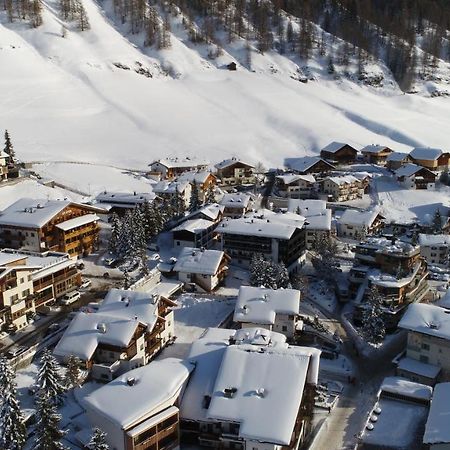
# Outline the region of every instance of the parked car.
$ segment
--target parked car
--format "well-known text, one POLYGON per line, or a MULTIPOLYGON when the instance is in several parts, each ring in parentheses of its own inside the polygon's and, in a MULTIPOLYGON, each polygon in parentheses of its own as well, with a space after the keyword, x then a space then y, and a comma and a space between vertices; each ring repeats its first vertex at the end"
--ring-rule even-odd
POLYGON ((23 346, 13 346, 6 354, 7 358, 11 359, 14 358, 27 350, 27 348, 23 346))
POLYGON ((81 284, 80 287, 82 289, 86 289, 90 287, 92 283, 91 280, 87 279, 83 279, 81 284))
POLYGON ((71 304, 74 303, 79 300, 81 296, 79 291, 73 291, 71 292, 66 294, 61 300, 61 304, 66 306, 71 304))

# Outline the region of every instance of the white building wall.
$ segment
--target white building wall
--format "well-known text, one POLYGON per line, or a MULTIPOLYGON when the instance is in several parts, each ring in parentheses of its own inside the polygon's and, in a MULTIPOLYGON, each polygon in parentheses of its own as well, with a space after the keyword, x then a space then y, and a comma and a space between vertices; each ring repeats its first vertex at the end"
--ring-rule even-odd
POLYGON ((97 427, 106 433, 106 440, 111 449, 112 450, 126 450, 125 445, 125 439, 123 430, 117 425, 113 423, 102 415, 95 411, 90 408, 88 404, 86 404, 86 410, 89 421, 93 428, 97 427))
POLYGON ((276 314, 275 321, 273 328, 273 331, 281 333, 285 335, 286 337, 291 338, 295 335, 296 316, 292 315, 282 314, 276 314))

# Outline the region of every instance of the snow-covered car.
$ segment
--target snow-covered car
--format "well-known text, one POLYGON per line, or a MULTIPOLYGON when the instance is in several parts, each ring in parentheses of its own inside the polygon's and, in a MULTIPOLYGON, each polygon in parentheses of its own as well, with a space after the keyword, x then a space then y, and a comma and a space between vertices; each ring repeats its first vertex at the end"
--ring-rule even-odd
POLYGON ((80 289, 86 289, 90 287, 92 283, 91 280, 87 279, 83 279, 81 285, 80 284, 80 289))

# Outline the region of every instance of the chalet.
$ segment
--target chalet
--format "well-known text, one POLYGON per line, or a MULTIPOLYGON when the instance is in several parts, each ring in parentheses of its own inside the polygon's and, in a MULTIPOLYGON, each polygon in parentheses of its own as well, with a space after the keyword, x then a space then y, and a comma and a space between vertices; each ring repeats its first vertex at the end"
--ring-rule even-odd
POLYGON ((137 368, 121 376, 85 397, 82 404, 87 413, 87 417, 92 427, 97 427, 106 433, 106 441, 111 449, 122 450, 167 449, 178 449, 180 444, 179 419, 179 407, 180 396, 194 367, 192 363, 174 358, 168 358, 153 362, 146 366, 137 368))
POLYGON ((421 443, 423 430, 424 430, 433 391, 431 387, 399 377, 387 377, 383 381, 376 397, 374 406, 367 415, 363 430, 359 435, 359 443, 357 448, 361 450, 373 450, 377 449, 394 450, 417 450, 422 448, 421 443))
POLYGON ((287 158, 285 161, 285 166, 292 171, 298 174, 306 175, 307 174, 324 174, 329 172, 335 170, 335 166, 334 166, 323 159, 319 157, 315 156, 306 156, 308 157, 296 158, 287 158))
POLYGON ((429 304, 424 304, 414 303, 409 306, 398 326, 401 329, 408 331, 407 343, 405 356, 419 362, 441 368, 439 376, 440 380, 448 381, 450 378, 450 331, 449 310, 429 304))
POLYGON ((185 158, 176 158, 170 158, 162 159, 152 162, 149 166, 152 174, 158 175, 162 179, 166 179, 171 180, 185 172, 194 171, 206 171, 209 165, 208 161, 201 159, 187 157, 185 158))
POLYGON ((355 295, 356 306, 353 317, 356 323, 360 322, 362 313, 366 306, 365 300, 372 286, 376 286, 383 299, 383 311, 387 329, 395 329, 402 313, 408 304, 421 301, 429 291, 429 287, 427 279, 428 273, 426 261, 420 255, 420 248, 409 243, 399 240, 380 238, 370 238, 354 247, 355 256, 354 264, 349 273, 350 292, 355 295))
POLYGON ((400 185, 408 189, 434 189, 435 185, 436 176, 433 172, 426 168, 412 163, 409 163, 404 165, 395 171, 395 176, 400 185))
POLYGON ((337 165, 342 164, 350 164, 355 162, 357 155, 358 151, 354 148, 348 144, 344 143, 336 142, 332 142, 321 150, 320 155, 321 158, 328 161, 333 164, 337 165))
POLYGON ((304 226, 306 233, 306 249, 312 249, 315 243, 318 240, 331 237, 334 233, 332 229, 332 211, 326 207, 326 202, 322 200, 300 200, 290 199, 288 206, 289 211, 303 216, 306 220, 304 226))
POLYGON ((32 315, 43 306, 58 299, 81 284, 81 276, 76 267, 76 262, 66 254, 53 252, 40 253, 23 251, 19 252, 10 249, 0 250, 0 321, 4 331, 18 330, 28 325, 32 315))
POLYGON ((421 147, 417 147, 412 150, 409 155, 410 159, 416 164, 426 168, 433 171, 438 171, 443 170, 449 167, 449 163, 450 153, 444 153, 441 149, 421 147))
POLYGON ((217 179, 215 175, 210 172, 204 171, 189 171, 191 172, 186 172, 177 177, 176 181, 180 183, 189 182, 192 188, 196 183, 198 189, 200 201, 204 202, 206 194, 209 189, 215 188, 217 183, 217 179))
POLYGON ((214 231, 217 227, 217 223, 204 219, 190 219, 183 222, 172 230, 173 241, 173 245, 175 248, 180 247, 209 248, 212 246, 215 240, 215 235, 214 231))
POLYGON ((394 171, 398 169, 411 161, 409 154, 405 153, 397 152, 393 152, 387 157, 386 162, 386 168, 392 171, 394 171))
POLYGON ((442 234, 435 235, 425 234, 419 234, 420 253, 423 258, 425 258, 428 264, 446 265, 447 266, 449 262, 450 250, 450 236, 442 234))
POLYGON ((298 271, 298 267, 302 265, 305 259, 305 218, 295 214, 287 215, 264 210, 263 212, 259 212, 250 217, 222 221, 216 230, 222 237, 222 247, 233 259, 236 263, 248 265, 255 253, 260 253, 275 262, 283 262, 290 272, 298 271))
POLYGON ((219 204, 224 207, 223 216, 231 218, 238 218, 242 217, 246 214, 250 207, 252 203, 251 198, 249 195, 241 193, 230 193, 224 195, 219 204))
POLYGON ((343 175, 341 176, 335 176, 327 177, 320 182, 321 188, 321 192, 327 195, 332 201, 339 202, 352 200, 363 197, 364 191, 364 186, 362 181, 352 175, 343 175))
POLYGON ((167 181, 163 180, 153 185, 153 192, 160 197, 169 201, 173 200, 175 196, 179 196, 184 202, 186 207, 189 206, 192 188, 191 184, 187 181, 167 181))
POLYGON ((319 369, 320 351, 314 348, 290 346, 286 344, 286 336, 260 328, 247 328, 243 330, 210 329, 192 344, 188 359, 196 365, 182 398, 180 410, 182 438, 196 447, 207 446, 217 448, 234 448, 258 450, 295 449, 303 447, 311 435, 311 420, 319 369))
POLYGON ((224 280, 227 274, 230 257, 222 251, 201 249, 185 247, 181 251, 177 258, 177 261, 173 270, 178 274, 178 279, 186 284, 194 284, 207 292, 212 291, 218 287, 220 283, 224 280))
POLYGON ((364 160, 369 163, 383 166, 387 164, 386 163, 388 156, 394 152, 388 147, 380 145, 368 145, 361 150, 364 160))
POLYGON ((111 192, 103 191, 102 193, 98 194, 95 200, 96 202, 94 206, 108 210, 109 214, 115 213, 121 216, 125 214, 126 211, 132 210, 141 205, 147 202, 152 203, 156 197, 153 192, 136 192, 131 193, 125 192, 111 192))
POLYGON ((99 229, 97 212, 103 214, 104 210, 91 206, 68 201, 54 200, 38 200, 27 198, 22 198, 3 211, 0 215, 0 240, 3 247, 36 251, 54 251, 68 253, 72 258, 89 254, 98 247, 99 229))
POLYGON ((363 211, 348 209, 346 209, 338 220, 338 235, 344 237, 359 239, 367 235, 375 234, 377 232, 384 226, 384 218, 377 210, 367 211, 363 211))
POLYGON ((280 196, 286 198, 301 198, 299 199, 311 198, 317 195, 315 187, 316 185, 316 180, 312 174, 303 175, 293 174, 276 175, 275 184, 275 192, 280 196))
POLYGON ((450 450, 450 430, 448 426, 448 418, 450 414, 450 383, 439 383, 434 388, 430 409, 425 427, 425 431, 423 439, 423 444, 430 450, 450 450))
POLYGON ((292 289, 273 290, 261 287, 241 286, 239 292, 235 308, 233 321, 240 324, 241 328, 256 327, 278 332, 284 335, 288 338, 293 338, 296 332, 299 321, 300 295, 300 291, 292 289))
POLYGON ((221 162, 215 165, 217 171, 217 175, 222 185, 230 185, 255 184, 256 178, 254 171, 255 170, 254 166, 237 158, 233 158, 224 160, 221 162))
POLYGON ((146 364, 165 346, 174 335, 174 323, 173 312, 170 308, 176 305, 173 301, 158 295, 150 296, 145 292, 111 289, 96 311, 92 313, 79 312, 73 319, 55 348, 54 355, 65 363, 70 355, 74 355, 81 360, 83 368, 91 371, 91 376, 97 380, 108 381, 123 373, 146 364))
POLYGON ((5 152, 2 149, 0 152, 0 180, 3 181, 7 179, 9 170, 8 169, 10 160, 10 156, 5 152))

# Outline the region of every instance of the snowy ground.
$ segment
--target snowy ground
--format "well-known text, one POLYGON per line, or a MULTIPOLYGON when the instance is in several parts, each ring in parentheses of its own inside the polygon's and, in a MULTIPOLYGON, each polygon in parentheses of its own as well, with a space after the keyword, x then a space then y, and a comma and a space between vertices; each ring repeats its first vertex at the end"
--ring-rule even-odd
MULTIPOLYGON (((150 192, 152 182, 140 174, 130 172, 125 170, 99 164, 57 163, 45 163, 41 164, 34 164, 32 169, 42 176, 53 180, 60 184, 85 193, 90 196, 94 196, 103 191, 130 192, 150 192)), ((126 165, 127 161, 125 159, 122 164, 126 165)))
POLYGON ((375 200, 380 206, 380 213, 385 216, 388 222, 410 222, 415 220, 431 222, 433 215, 439 206, 442 210, 442 206, 448 208, 450 205, 450 187, 442 186, 435 190, 409 190, 401 188, 398 183, 391 179, 381 177, 373 181, 374 190, 373 195, 375 200))

